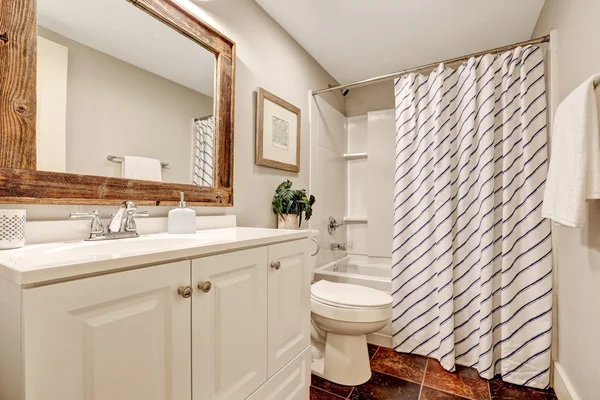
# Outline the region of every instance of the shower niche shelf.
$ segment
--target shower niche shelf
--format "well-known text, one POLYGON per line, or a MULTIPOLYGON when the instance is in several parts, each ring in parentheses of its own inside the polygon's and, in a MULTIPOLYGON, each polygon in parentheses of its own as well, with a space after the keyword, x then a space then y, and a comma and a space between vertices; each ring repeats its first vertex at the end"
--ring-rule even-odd
POLYGON ((347 153, 343 155, 344 159, 347 160, 351 160, 366 159, 368 158, 368 154, 366 152, 364 153, 347 153))
POLYGON ((347 223, 366 223, 369 221, 368 220, 366 216, 344 216, 343 221, 347 223))

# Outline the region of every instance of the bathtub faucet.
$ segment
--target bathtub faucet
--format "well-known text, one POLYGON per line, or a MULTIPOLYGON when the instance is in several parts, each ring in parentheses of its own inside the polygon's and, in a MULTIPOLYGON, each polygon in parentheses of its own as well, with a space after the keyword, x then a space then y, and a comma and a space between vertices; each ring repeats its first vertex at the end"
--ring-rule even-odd
POLYGON ((331 250, 337 250, 346 251, 346 244, 344 243, 331 243, 331 250))

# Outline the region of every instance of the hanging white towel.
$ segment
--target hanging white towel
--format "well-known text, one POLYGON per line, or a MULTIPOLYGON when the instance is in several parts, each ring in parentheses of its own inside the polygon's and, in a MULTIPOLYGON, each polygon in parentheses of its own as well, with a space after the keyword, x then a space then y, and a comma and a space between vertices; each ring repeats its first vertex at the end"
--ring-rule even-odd
POLYGON ((588 79, 571 93, 559 106, 556 113, 552 138, 552 151, 542 210, 542 216, 553 220, 563 225, 571 227, 582 227, 586 221, 586 200, 600 198, 600 138, 599 123, 600 107, 594 82, 600 82, 600 73, 588 79))
POLYGON ((162 182, 162 169, 160 161, 156 159, 150 158, 131 156, 124 156, 122 164, 122 177, 129 179, 145 180, 162 182))

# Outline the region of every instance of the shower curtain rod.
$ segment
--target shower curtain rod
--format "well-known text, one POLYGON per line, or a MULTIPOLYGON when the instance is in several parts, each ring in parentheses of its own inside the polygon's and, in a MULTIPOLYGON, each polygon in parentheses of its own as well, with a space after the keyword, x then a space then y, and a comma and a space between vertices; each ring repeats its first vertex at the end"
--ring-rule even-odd
POLYGON ((550 42, 550 35, 545 36, 530 40, 496 48, 459 57, 412 68, 407 69, 397 72, 347 84, 334 86, 318 90, 312 92, 313 96, 318 94, 338 90, 345 88, 347 89, 371 84, 381 82, 395 78, 411 73, 433 68, 437 67, 440 63, 449 64, 467 60, 473 57, 477 57, 492 53, 493 54, 511 50, 518 47, 523 46, 550 42))

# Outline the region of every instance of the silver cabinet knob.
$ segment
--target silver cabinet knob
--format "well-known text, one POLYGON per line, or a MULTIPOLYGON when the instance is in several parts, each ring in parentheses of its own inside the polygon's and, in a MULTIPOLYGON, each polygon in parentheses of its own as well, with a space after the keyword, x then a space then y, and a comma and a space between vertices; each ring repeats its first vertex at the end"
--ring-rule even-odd
POLYGON ((275 261, 277 262, 272 262, 271 264, 271 268, 274 268, 275 270, 279 270, 281 266, 281 262, 279 261, 275 261))
POLYGON ((211 290, 212 286, 211 282, 210 281, 202 282, 202 281, 198 283, 198 290, 199 288, 202 292, 207 293, 211 290))
POLYGON ((178 289, 178 294, 182 296, 184 298, 189 298, 192 296, 193 292, 193 290, 191 286, 180 286, 178 289))

